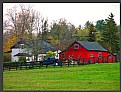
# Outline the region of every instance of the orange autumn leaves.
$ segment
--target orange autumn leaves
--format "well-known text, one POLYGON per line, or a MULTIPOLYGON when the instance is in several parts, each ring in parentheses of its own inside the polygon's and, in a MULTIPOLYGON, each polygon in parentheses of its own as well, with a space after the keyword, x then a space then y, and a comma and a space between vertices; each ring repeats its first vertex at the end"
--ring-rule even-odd
POLYGON ((17 41, 17 37, 16 36, 12 36, 12 37, 8 39, 5 41, 4 42, 3 52, 7 52, 12 50, 10 49, 17 41))

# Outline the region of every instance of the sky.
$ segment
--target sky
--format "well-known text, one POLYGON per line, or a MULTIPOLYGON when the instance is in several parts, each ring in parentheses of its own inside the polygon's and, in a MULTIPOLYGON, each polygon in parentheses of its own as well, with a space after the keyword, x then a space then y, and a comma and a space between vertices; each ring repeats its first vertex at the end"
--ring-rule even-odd
POLYGON ((111 12, 112 13, 114 14, 114 19, 118 26, 120 23, 120 3, 3 3, 3 19, 7 19, 8 18, 4 15, 7 13, 7 9, 9 9, 15 6, 15 4, 18 8, 19 6, 19 4, 27 5, 31 5, 33 9, 41 13, 43 17, 48 18, 48 20, 49 24, 53 22, 53 20, 59 20, 60 18, 64 18, 68 21, 67 22, 71 23, 75 25, 75 27, 78 27, 80 24, 83 28, 85 24, 88 21, 93 22, 95 24, 97 20, 106 19, 107 19, 111 12))

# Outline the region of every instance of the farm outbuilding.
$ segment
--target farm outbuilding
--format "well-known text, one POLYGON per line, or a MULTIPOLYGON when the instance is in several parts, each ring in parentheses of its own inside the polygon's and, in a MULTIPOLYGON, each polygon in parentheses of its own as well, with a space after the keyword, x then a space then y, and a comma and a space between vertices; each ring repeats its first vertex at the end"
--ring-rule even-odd
POLYGON ((115 57, 114 55, 110 53, 105 49, 101 46, 95 42, 88 42, 80 41, 76 41, 66 49, 63 51, 59 53, 59 60, 69 60, 71 58, 73 60, 78 60, 79 62, 83 62, 85 64, 94 63, 92 64, 96 63, 100 63, 111 62, 115 62, 116 60, 115 61, 115 57))

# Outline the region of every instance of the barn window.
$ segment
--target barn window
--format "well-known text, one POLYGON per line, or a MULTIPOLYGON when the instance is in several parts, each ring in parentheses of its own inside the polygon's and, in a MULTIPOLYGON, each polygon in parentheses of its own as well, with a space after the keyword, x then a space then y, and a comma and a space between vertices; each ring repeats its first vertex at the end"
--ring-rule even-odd
POLYGON ((98 54, 99 59, 100 58, 102 57, 102 53, 100 51, 98 54))
POLYGON ((23 49, 24 48, 24 44, 21 44, 21 48, 23 49))
POLYGON ((90 54, 90 57, 93 57, 93 54, 90 54))
POLYGON ((107 55, 109 56, 107 57, 112 58, 112 55, 110 54, 107 55))
POLYGON ((79 47, 79 45, 78 44, 74 44, 74 49, 78 49, 79 47))
POLYGON ((65 58, 65 54, 62 54, 62 59, 64 59, 65 58))

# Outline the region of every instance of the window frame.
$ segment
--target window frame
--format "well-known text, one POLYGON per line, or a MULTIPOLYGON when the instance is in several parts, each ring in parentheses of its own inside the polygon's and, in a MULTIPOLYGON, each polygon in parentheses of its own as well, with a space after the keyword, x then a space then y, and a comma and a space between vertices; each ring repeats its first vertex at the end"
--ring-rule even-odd
POLYGON ((102 52, 99 52, 98 54, 98 58, 102 58, 102 52))
POLYGON ((90 57, 94 57, 94 55, 92 54, 90 54, 90 57))
POLYGON ((79 44, 74 44, 74 49, 79 49, 79 44))
POLYGON ((107 57, 112 58, 112 55, 110 54, 107 55, 109 56, 107 57))
POLYGON ((61 58, 62 56, 62 59, 65 59, 65 54, 62 54, 61 58))

